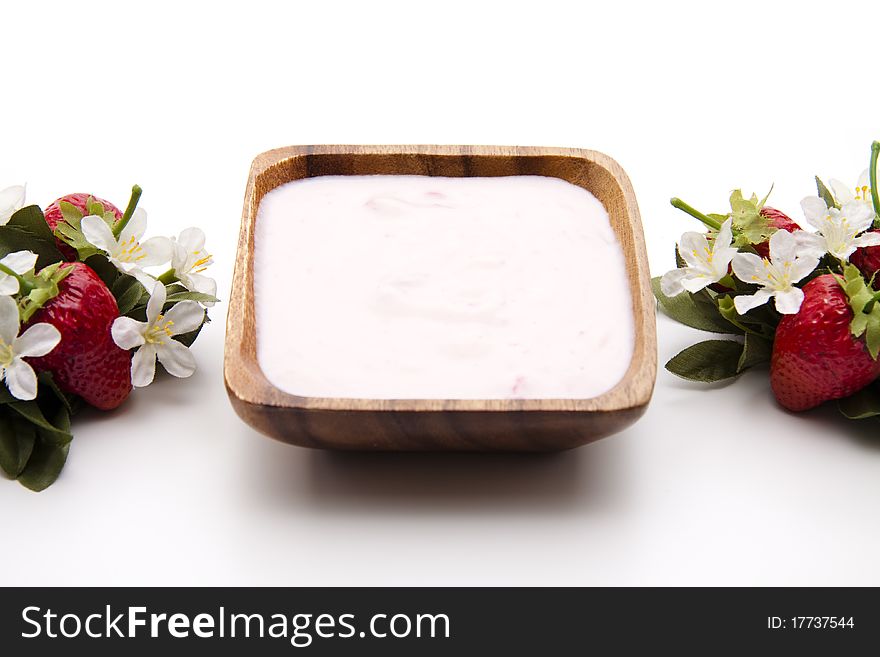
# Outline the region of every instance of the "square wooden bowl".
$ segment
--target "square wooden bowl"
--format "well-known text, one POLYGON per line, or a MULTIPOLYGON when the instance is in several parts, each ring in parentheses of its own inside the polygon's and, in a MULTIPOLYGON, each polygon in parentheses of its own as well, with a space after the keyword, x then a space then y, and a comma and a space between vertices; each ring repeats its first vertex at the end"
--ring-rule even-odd
POLYGON ((224 371, 228 395, 238 415, 254 428, 281 441, 308 447, 354 450, 429 450, 544 451, 572 448, 623 429, 642 415, 651 397, 656 376, 655 311, 639 211, 629 179, 617 163, 601 153, 589 150, 554 148, 474 146, 294 146, 265 152, 254 159, 247 184, 227 325, 224 371), (591 399, 471 400, 392 400, 302 397, 288 394, 269 383, 257 361, 253 280, 254 228, 260 201, 269 190, 289 181, 323 175, 359 175, 363 174, 412 174, 442 176, 489 176, 536 175, 557 177, 591 191, 604 205, 623 249, 631 292, 635 327, 635 352, 625 376, 612 390, 591 399))

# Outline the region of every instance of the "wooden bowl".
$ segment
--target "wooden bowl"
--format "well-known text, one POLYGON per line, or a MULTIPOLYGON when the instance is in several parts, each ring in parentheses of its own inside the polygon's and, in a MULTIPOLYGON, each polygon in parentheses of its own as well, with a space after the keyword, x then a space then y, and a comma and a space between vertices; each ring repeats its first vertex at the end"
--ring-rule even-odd
POLYGON ((430 450, 542 451, 572 448, 626 428, 643 414, 651 397, 656 376, 655 311, 639 211, 628 177, 614 160, 596 151, 556 148, 472 146, 294 146, 265 152, 254 159, 247 185, 233 282, 228 311, 224 369, 227 391, 238 416, 258 430, 281 441, 308 447, 354 450, 430 450), (302 397, 288 394, 269 383, 257 361, 253 280, 254 229, 259 205, 266 192, 289 181, 318 175, 411 174, 442 176, 486 176, 537 175, 557 177, 591 191, 604 205, 623 249, 631 292, 635 331, 635 352, 625 376, 612 390, 591 399, 473 400, 391 400, 302 397))

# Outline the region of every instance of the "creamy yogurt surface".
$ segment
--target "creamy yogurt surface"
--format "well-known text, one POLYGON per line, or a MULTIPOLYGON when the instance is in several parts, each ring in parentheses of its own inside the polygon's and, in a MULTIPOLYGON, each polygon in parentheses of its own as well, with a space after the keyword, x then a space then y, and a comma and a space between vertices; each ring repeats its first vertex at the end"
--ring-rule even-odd
POLYGON ((260 204, 255 231, 254 279, 258 362, 271 384, 300 396, 387 399, 481 399, 590 398, 607 391, 621 380, 630 363, 634 346, 634 321, 623 255, 603 205, 588 191, 553 177, 525 176, 467 178, 377 175, 373 176, 324 176, 290 182, 270 191, 260 204))

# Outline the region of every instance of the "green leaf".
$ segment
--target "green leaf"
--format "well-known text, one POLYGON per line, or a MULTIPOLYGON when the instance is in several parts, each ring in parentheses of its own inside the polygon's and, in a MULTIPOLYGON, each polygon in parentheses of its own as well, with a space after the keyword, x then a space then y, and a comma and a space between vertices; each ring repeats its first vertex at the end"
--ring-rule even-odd
POLYGON ((47 371, 43 371, 38 374, 38 380, 40 387, 40 395, 45 391, 50 391, 59 402, 67 409, 69 413, 73 413, 73 405, 71 400, 71 396, 60 389, 54 379, 51 373, 47 371))
POLYGON ((743 348, 737 367, 737 373, 740 373, 752 367, 769 362, 772 352, 772 341, 768 339, 752 333, 746 333, 743 348))
POLYGON ((660 287, 660 277, 654 277, 652 281, 652 289, 663 311, 673 319, 681 323, 696 329, 717 333, 732 334, 742 334, 742 330, 732 325, 721 317, 716 306, 705 290, 695 295, 685 292, 673 297, 668 297, 663 294, 660 287))
POLYGON ((21 228, 21 229, 33 234, 36 238, 47 241, 53 241, 52 231, 46 222, 43 212, 37 205, 31 205, 22 208, 14 213, 6 225, 21 228))
POLYGON ((105 209, 103 205, 90 196, 88 199, 86 204, 89 215, 93 215, 104 218, 103 217, 105 213, 105 209))
POLYGON ((744 348, 743 343, 730 340, 708 340, 691 346, 685 349, 666 363, 666 369, 680 377, 692 381, 709 383, 733 377, 739 373, 739 364, 744 348))
POLYGON ((32 424, 36 426, 42 436, 46 439, 56 444, 63 444, 68 443, 73 439, 69 429, 69 422, 66 427, 62 425, 57 427, 46 418, 36 401, 18 401, 8 404, 8 407, 12 409, 32 424))
POLYGON ((79 258, 82 262, 95 255, 101 253, 101 250, 97 248, 89 242, 81 231, 78 222, 75 226, 67 221, 62 221, 57 224, 55 231, 55 236, 60 240, 76 250, 79 258))
POLYGON ((134 285, 137 281, 134 277, 118 271, 118 276, 114 282, 111 290, 117 298, 123 295, 130 287, 134 285))
MULTIPOLYGON (((168 293, 166 297, 166 302, 163 307, 163 313, 167 311, 176 304, 182 301, 195 301, 203 303, 217 303, 219 299, 211 295, 202 293, 189 291, 185 288, 177 284, 173 284, 166 287, 168 293), (181 291, 171 293, 171 290, 176 288, 181 291)), ((143 322, 146 315, 146 305, 149 299, 149 293, 145 292, 135 306, 124 311, 120 304, 120 313, 143 322)))
MULTIPOLYGON (((53 263, 61 261, 62 257, 50 233, 50 239, 44 239, 27 228, 20 225, 12 224, 10 219, 10 223, 0 227, 0 258, 14 251, 28 250, 34 252, 38 257, 36 269, 40 269, 53 263)), ((20 209, 16 215, 22 212, 20 209)))
POLYGON ((111 291, 119 275, 119 270, 109 260, 104 254, 94 254, 83 261, 94 270, 111 291))
POLYGON ((65 464, 68 455, 69 443, 58 445, 41 439, 36 444, 33 452, 25 468, 19 476, 18 481, 30 490, 37 492, 44 490, 57 480, 65 464))
POLYGON ((143 285, 134 278, 128 275, 121 275, 114 287, 114 295, 117 295, 117 303, 120 315, 127 315, 139 302, 145 291, 143 285))
POLYGON ((24 274, 24 278, 31 283, 32 288, 27 295, 19 299, 19 310, 22 322, 27 322, 33 314, 49 300, 57 296, 59 292, 58 284, 73 271, 70 267, 61 268, 60 261, 42 268, 37 275, 24 274))
POLYGON ((0 416, 0 467, 8 475, 13 478, 18 477, 25 467, 33 451, 36 440, 36 432, 33 426, 28 423, 9 416, 9 412, 2 412, 0 416))
POLYGON ((205 317, 199 327, 193 331, 188 333, 174 336, 174 339, 188 347, 191 347, 205 325, 211 321, 206 312, 205 317))
POLYGON ((734 246, 741 247, 764 242, 776 231, 760 213, 763 201, 759 200, 754 194, 748 199, 744 198, 741 190, 734 190, 730 198, 732 225, 735 237, 734 246))
MULTIPOLYGON (((55 232, 56 237, 76 250, 81 261, 85 261, 94 255, 102 251, 87 241, 81 230, 81 222, 84 214, 77 207, 63 200, 59 205, 64 220, 56 225, 55 232)), ((112 226, 113 214, 108 221, 101 204, 88 208, 91 213, 103 217, 107 224, 112 226), (93 213, 92 210, 99 210, 93 213)), ((95 200, 90 197, 89 202, 95 200)))
POLYGON ((880 416, 880 390, 874 383, 853 394, 848 397, 838 400, 837 404, 840 412, 849 419, 857 420, 880 416))
POLYGON ((62 260, 62 257, 56 246, 51 230, 45 220, 42 210, 37 205, 29 205, 15 212, 5 226, 0 226, 0 257, 12 252, 22 250, 30 250, 38 255, 37 269, 62 260))
POLYGON ((828 208, 840 208, 839 204, 835 201, 833 194, 818 176, 815 176, 818 194, 825 202, 828 208))
POLYGON ((676 244, 675 253, 675 260, 677 268, 685 268, 687 265, 686 261, 682 257, 679 250, 678 246, 676 244))
MULTIPOLYGON (((58 407, 52 418, 53 431, 58 431, 71 434, 71 415, 69 406, 61 404, 58 407)), ((46 433, 41 430, 38 431, 43 435, 46 433)))
POLYGON ((169 294, 166 298, 166 309, 170 303, 172 305, 180 301, 189 300, 205 303, 216 303, 220 299, 208 294, 190 291, 169 294))
POLYGON ((867 347, 872 357, 876 360, 880 354, 880 305, 874 300, 874 290, 867 284, 859 270, 853 265, 848 264, 844 266, 842 279, 838 275, 837 279, 841 284, 849 300, 849 304, 853 311, 853 318, 850 324, 850 330, 853 336, 859 337, 864 334, 867 347))
POLYGON ((18 401, 8 390, 6 386, 0 383, 0 405, 6 404, 12 402, 18 401))
POLYGON ((770 185, 771 186, 764 198, 759 201, 757 205, 759 211, 763 209, 773 190, 776 183, 770 185))
POLYGON ((79 227, 83 214, 79 208, 67 201, 59 201, 59 208, 61 211, 63 219, 68 223, 74 226, 79 227))

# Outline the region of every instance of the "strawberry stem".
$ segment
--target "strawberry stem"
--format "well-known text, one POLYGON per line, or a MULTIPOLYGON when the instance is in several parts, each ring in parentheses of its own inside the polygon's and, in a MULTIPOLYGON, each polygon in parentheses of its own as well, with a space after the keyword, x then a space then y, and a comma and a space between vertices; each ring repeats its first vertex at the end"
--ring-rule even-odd
POLYGON ((4 264, 0 263, 0 271, 16 279, 19 284, 19 293, 20 293, 26 296, 34 289, 34 285, 25 280, 22 276, 17 273, 4 264))
POLYGON ((136 184, 132 187, 132 191, 130 199, 122 218, 114 225, 112 233, 117 239, 128 224, 136 208, 142 193, 142 188, 136 184))
POLYGON ((871 149, 871 155, 869 171, 869 183, 871 188, 871 192, 874 211, 876 216, 880 217, 880 196, 878 196, 877 175, 878 156, 880 156, 880 141, 875 140, 872 144, 871 149))
POLYGON ((711 229, 718 231, 721 227, 720 222, 711 218, 697 210, 677 197, 673 197, 669 202, 676 208, 685 212, 698 220, 711 229))

